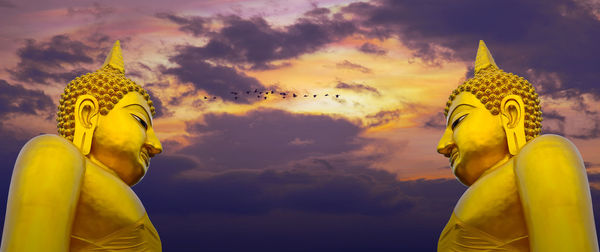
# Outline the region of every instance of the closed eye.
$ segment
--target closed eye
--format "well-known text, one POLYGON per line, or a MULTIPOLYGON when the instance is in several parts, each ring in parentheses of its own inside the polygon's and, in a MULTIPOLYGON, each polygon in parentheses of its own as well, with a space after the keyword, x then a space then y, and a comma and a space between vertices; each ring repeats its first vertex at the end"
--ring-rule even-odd
POLYGON ((451 127, 453 131, 457 125, 469 114, 466 114, 462 116, 457 119, 453 122, 451 127))
POLYGON ((148 125, 144 120, 137 116, 133 114, 131 114, 144 128, 145 129, 147 130, 148 129, 148 125))

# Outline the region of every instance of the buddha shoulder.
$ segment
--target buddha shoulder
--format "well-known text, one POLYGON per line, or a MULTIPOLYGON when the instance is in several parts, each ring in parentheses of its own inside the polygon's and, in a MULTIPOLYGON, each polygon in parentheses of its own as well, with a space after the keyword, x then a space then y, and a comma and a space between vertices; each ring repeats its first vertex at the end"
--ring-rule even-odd
POLYGON ((516 165, 515 170, 518 174, 523 171, 534 172, 553 172, 551 171, 562 172, 566 171, 570 168, 580 169, 578 168, 584 168, 582 159, 577 149, 573 143, 567 139, 561 136, 551 134, 547 134, 535 138, 525 145, 516 157, 516 165))
POLYGON ((60 136, 49 134, 45 134, 33 138, 24 145, 19 154, 15 167, 15 169, 33 166, 40 167, 63 170, 66 172, 70 170, 77 173, 82 172, 85 168, 85 159, 79 150, 74 144, 60 136))

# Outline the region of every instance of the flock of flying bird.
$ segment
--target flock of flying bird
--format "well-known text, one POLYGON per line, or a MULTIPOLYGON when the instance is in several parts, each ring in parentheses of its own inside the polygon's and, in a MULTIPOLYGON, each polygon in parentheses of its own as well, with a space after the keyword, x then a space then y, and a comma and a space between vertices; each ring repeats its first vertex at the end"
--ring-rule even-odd
MULTIPOLYGON (((245 94, 247 96, 252 95, 256 95, 258 100, 259 99, 263 98, 262 99, 266 100, 269 94, 275 95, 275 91, 274 90, 268 91, 260 91, 256 88, 253 92, 249 90, 244 92, 230 92, 230 95, 233 95, 235 100, 236 100, 240 97, 245 94)), ((297 93, 279 92, 279 95, 284 99, 289 95, 291 94, 293 98, 296 98, 301 96, 306 97, 310 97, 311 95, 314 99, 315 98, 319 95, 316 94, 308 95, 309 94, 299 95, 295 94, 297 93)), ((204 96, 204 100, 208 100, 209 98, 208 96, 204 96)), ((337 94, 336 93, 335 98, 339 98, 340 96, 341 95, 337 94)), ((212 99, 217 99, 217 96, 213 96, 212 99)), ((329 96, 329 94, 325 94, 324 96, 329 96)))

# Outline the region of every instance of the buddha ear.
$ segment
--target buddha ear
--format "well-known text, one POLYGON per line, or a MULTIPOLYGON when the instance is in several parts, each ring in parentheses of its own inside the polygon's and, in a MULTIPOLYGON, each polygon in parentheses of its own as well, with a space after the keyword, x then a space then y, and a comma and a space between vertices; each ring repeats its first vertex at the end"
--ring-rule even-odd
POLYGON ((500 108, 501 116, 502 120, 502 124, 506 134, 508 146, 510 154, 514 156, 519 152, 520 148, 524 146, 526 142, 524 122, 525 109, 523 101, 521 97, 517 95, 508 95, 501 101, 500 108))
POLYGON ((89 154, 91 147, 92 142, 93 134, 96 128, 99 114, 99 104, 96 98, 90 95, 80 95, 77 99, 74 109, 75 128, 74 137, 73 143, 80 149, 83 155, 89 154))

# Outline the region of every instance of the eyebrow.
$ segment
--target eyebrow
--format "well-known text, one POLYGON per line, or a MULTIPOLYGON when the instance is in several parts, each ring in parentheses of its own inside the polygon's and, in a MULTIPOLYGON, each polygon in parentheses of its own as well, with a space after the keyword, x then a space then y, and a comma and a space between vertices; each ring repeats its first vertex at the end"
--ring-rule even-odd
POLYGON ((446 121, 447 121, 446 124, 446 128, 449 125, 450 119, 451 118, 453 117, 454 113, 459 107, 464 106, 468 106, 474 108, 475 108, 475 106, 468 104, 460 104, 454 108, 450 113, 446 121))
POLYGON ((146 117, 149 121, 150 126, 152 126, 152 122, 151 118, 148 113, 144 107, 138 104, 130 104, 123 107, 126 107, 124 108, 132 106, 137 106, 141 108, 144 112, 146 116, 146 117))

